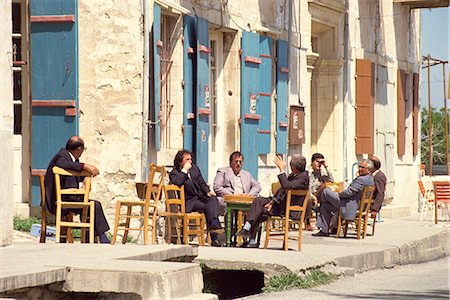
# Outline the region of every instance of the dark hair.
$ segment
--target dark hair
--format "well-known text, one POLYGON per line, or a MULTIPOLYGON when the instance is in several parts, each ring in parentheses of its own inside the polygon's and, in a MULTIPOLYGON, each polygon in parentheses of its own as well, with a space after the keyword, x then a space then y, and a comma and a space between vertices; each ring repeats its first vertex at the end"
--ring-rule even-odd
POLYGON ((66 146, 66 150, 76 150, 81 147, 84 148, 84 142, 80 137, 74 136, 67 141, 66 146))
POLYGON ((375 170, 376 170, 380 169, 381 165, 381 163, 379 159, 375 157, 371 157, 370 159, 372 162, 375 170))
POLYGON ((233 159, 238 157, 242 157, 243 161, 244 159, 244 157, 242 153, 238 151, 236 151, 232 153, 229 158, 229 162, 231 163, 233 159))
POLYGON ((181 169, 182 167, 182 165, 181 165, 184 155, 189 154, 192 158, 192 153, 190 151, 183 149, 184 150, 179 150, 175 156, 174 161, 173 163, 175 168, 181 169))
POLYGON ((320 153, 314 153, 313 156, 312 154, 311 163, 315 161, 317 159, 324 159, 324 156, 320 153))
POLYGON ((291 159, 290 166, 291 164, 291 168, 293 167, 300 171, 301 172, 305 171, 306 167, 306 160, 302 155, 298 154, 294 154, 291 159))

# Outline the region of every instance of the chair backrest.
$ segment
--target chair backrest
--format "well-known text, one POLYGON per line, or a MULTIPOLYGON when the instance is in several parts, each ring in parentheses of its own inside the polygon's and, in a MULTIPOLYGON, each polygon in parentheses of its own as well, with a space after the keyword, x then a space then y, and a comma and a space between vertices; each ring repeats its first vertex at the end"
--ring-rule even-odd
POLYGON ((271 184, 271 191, 273 197, 277 191, 277 190, 281 188, 281 186, 280 182, 275 182, 271 184))
POLYGON ((152 199, 157 206, 159 200, 161 196, 162 188, 163 187, 166 174, 165 166, 158 166, 154 164, 150 164, 148 180, 146 188, 145 199, 146 204, 149 204, 152 199))
POLYGON ((375 186, 365 186, 360 200, 359 214, 365 214, 369 212, 372 201, 373 195, 375 190, 375 186))
POLYGON ((83 202, 88 203, 89 201, 89 195, 91 184, 92 174, 86 171, 80 171, 66 170, 62 168, 56 166, 52 168, 55 177, 56 201, 62 201, 62 195, 83 195, 83 202), (75 188, 61 189, 61 176, 67 176, 86 177, 84 188, 75 188))
POLYGON ((344 182, 325 182, 325 186, 335 192, 342 192, 344 189, 344 182))
POLYGON ((443 202, 450 203, 450 182, 448 181, 435 181, 437 182, 433 182, 434 187, 434 191, 435 201, 438 202, 443 202))
POLYGON ((418 180, 418 184, 422 197, 425 198, 426 196, 426 191, 422 181, 420 180, 418 180))
POLYGON ((169 212, 173 212, 172 208, 176 208, 178 213, 185 214, 185 195, 184 186, 179 187, 176 185, 166 185, 163 187, 164 191, 166 206, 166 211, 169 212))
POLYGON ((285 217, 289 217, 291 212, 301 212, 301 215, 300 220, 304 220, 307 204, 309 200, 309 189, 307 190, 298 190, 290 189, 287 191, 286 202, 286 206, 285 217), (304 198, 303 199, 303 204, 301 205, 292 204, 292 200, 293 196, 300 197, 304 198))

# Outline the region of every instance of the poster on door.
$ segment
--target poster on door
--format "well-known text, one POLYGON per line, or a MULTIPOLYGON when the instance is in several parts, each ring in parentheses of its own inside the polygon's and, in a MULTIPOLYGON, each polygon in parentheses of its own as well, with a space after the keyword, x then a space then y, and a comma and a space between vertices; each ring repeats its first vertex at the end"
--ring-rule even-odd
POLYGON ((250 113, 255 114, 256 114, 256 103, 257 101, 256 94, 250 94, 250 113))
POLYGON ((205 91, 205 107, 209 108, 210 106, 210 96, 209 87, 206 85, 204 89, 205 91))

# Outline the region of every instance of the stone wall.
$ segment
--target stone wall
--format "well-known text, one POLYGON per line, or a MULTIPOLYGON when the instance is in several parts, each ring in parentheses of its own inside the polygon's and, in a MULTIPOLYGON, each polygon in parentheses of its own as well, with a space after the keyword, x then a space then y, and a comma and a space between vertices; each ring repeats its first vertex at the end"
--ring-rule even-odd
POLYGON ((142 142, 143 53, 144 49, 143 34, 143 20, 140 1, 131 0, 119 1, 97 0, 99 1, 80 0, 78 13, 79 27, 79 91, 80 109, 79 130, 88 149, 83 155, 81 160, 96 165, 100 171, 100 175, 93 180, 92 198, 101 201, 104 207, 112 216, 115 203, 114 199, 135 195, 134 181, 140 179, 142 142))

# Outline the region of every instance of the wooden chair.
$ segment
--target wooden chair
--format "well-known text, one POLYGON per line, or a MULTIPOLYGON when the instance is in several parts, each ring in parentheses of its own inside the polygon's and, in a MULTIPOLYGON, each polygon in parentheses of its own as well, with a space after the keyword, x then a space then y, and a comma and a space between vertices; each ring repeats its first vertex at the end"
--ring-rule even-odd
POLYGON ((82 229, 81 237, 81 241, 85 243, 86 229, 89 229, 89 243, 94 243, 94 207, 95 203, 93 201, 89 201, 89 191, 90 193, 92 175, 88 172, 84 171, 78 172, 79 171, 66 170, 56 166, 52 169, 55 175, 56 201, 56 233, 55 238, 57 243, 60 241, 61 227, 75 228, 78 227, 82 229), (85 177, 85 188, 73 188, 61 189, 61 176, 76 176, 85 177), (81 209, 80 222, 68 221, 62 220, 62 211, 65 209, 81 209), (62 201, 63 196, 83 196, 83 202, 69 201, 62 201), (87 220, 89 210, 89 222, 87 220))
POLYGON ((341 215, 341 213, 339 209, 338 220, 336 238, 340 236, 341 227, 344 226, 344 238, 347 234, 348 226, 349 222, 355 222, 356 224, 357 235, 357 239, 361 239, 361 231, 363 231, 363 238, 365 238, 367 229, 367 225, 370 214, 370 207, 372 202, 373 194, 376 186, 365 186, 360 200, 360 204, 359 209, 356 216, 354 220, 345 220, 341 215))
POLYGON ((270 237, 274 231, 274 234, 283 235, 283 249, 288 251, 288 245, 290 224, 298 223, 298 237, 296 238, 298 242, 298 250, 301 251, 303 223, 305 219, 306 209, 307 204, 309 199, 309 190, 288 190, 286 200, 286 208, 284 216, 269 216, 266 223, 266 236, 264 248, 267 248, 270 237), (294 205, 291 201, 293 196, 304 197, 303 205, 294 205), (282 232, 280 232, 279 228, 273 228, 273 220, 281 220, 282 224, 282 232), (300 212, 300 220, 291 219, 289 214, 292 212, 300 212))
MULTIPOLYGON (((51 215, 45 209, 45 201, 46 203, 45 194, 45 183, 44 185, 45 177, 45 172, 34 175, 38 175, 40 187, 41 203, 41 224, 40 243, 45 243, 46 241, 47 225, 49 221, 48 217, 51 215)), ((61 233, 60 237, 60 241, 66 241, 73 244, 73 236, 71 228, 65 228, 61 233)), ((70 213, 62 218, 65 221, 73 221, 73 215, 74 214, 70 213)))
POLYGON ((432 189, 426 189, 422 180, 418 180, 418 184, 420 193, 420 212, 421 210, 420 221, 422 221, 426 216, 427 210, 433 210, 434 212, 434 203, 435 201, 433 191, 432 189))
POLYGON ((158 203, 160 199, 166 173, 165 166, 157 166, 154 164, 150 164, 148 179, 146 186, 145 199, 143 200, 118 200, 116 204, 115 225, 111 242, 111 244, 115 244, 118 230, 124 230, 124 234, 122 239, 122 243, 125 244, 130 230, 143 231, 144 245, 148 245, 149 219, 151 217, 152 244, 156 244, 156 225, 158 209, 158 203), (130 227, 130 221, 133 219, 141 221, 139 227, 130 227), (139 213, 133 213, 133 208, 139 208, 139 213), (126 212, 122 212, 122 207, 126 207, 126 212))
POLYGON ((189 244, 189 236, 193 235, 197 236, 198 240, 200 246, 204 246, 205 242, 204 238, 205 232, 205 214, 197 212, 186 213, 185 208, 185 197, 184 186, 179 187, 175 185, 168 185, 163 187, 166 205, 166 212, 159 214, 167 218, 168 222, 167 227, 169 241, 171 242, 172 236, 172 225, 171 220, 175 218, 175 225, 177 237, 177 244, 180 244, 180 234, 179 229, 182 228, 183 244, 189 244))
POLYGON ((442 203, 442 214, 444 218, 444 211, 445 213, 447 218, 445 219, 448 219, 449 215, 448 205, 450 204, 450 181, 435 181, 434 183, 433 181, 434 191, 434 212, 435 224, 437 224, 438 220, 438 214, 437 212, 439 203, 442 203))

